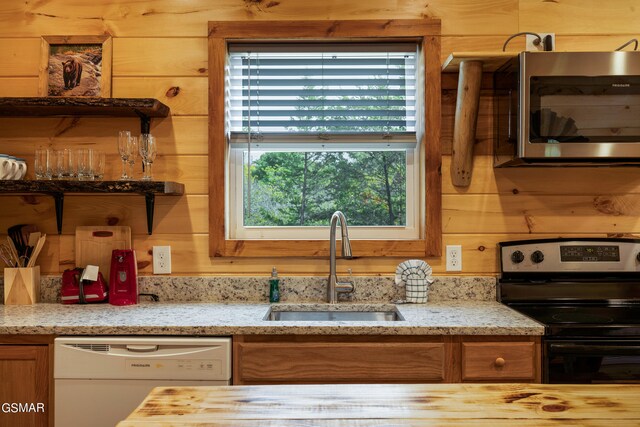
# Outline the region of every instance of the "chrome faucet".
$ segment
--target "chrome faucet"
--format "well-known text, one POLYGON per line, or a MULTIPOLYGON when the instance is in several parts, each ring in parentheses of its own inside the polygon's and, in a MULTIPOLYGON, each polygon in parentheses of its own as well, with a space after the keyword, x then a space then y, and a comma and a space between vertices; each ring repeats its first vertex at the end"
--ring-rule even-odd
POLYGON ((336 303, 338 299, 338 293, 350 293, 354 291, 354 284, 349 281, 338 281, 336 270, 336 230, 338 219, 340 222, 341 232, 342 254, 343 258, 352 259, 352 254, 351 247, 348 235, 348 231, 346 219, 344 215, 341 211, 335 211, 331 218, 330 225, 330 271, 328 280, 327 295, 327 303, 336 303))

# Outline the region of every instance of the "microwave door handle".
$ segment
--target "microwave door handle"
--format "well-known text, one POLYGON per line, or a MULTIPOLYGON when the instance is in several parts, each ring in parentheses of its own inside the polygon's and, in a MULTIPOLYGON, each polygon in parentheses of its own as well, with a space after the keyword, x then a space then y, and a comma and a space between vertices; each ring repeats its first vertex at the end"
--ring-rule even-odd
POLYGON ((602 355, 613 355, 640 356, 640 345, 598 344, 583 344, 561 343, 552 343, 548 346, 550 351, 557 354, 562 354, 585 355, 585 354, 597 356, 602 355))

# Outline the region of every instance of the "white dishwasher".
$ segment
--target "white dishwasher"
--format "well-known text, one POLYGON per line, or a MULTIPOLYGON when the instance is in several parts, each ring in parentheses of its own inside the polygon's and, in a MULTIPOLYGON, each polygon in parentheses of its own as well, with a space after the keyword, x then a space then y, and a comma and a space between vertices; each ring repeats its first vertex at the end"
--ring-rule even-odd
POLYGON ((159 386, 182 386, 229 385, 231 377, 231 338, 121 337, 63 337, 55 339, 54 356, 55 403, 55 427, 112 427, 125 418, 139 405, 152 388, 159 386))

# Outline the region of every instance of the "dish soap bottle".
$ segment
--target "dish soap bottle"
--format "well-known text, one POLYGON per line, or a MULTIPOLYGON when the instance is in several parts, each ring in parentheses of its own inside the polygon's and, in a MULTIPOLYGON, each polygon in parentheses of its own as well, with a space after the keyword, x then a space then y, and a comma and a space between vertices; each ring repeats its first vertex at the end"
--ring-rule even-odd
POLYGON ((269 281, 270 288, 269 297, 269 301, 272 303, 279 302, 280 298, 278 273, 275 266, 272 269, 271 277, 269 281))

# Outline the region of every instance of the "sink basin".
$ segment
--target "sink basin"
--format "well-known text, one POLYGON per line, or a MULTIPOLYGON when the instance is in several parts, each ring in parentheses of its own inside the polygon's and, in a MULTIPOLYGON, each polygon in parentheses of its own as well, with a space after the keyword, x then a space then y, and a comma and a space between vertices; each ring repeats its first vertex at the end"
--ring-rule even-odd
POLYGON ((332 310, 296 311, 275 311, 270 309, 267 313, 263 320, 274 321, 358 321, 403 321, 404 319, 397 310, 377 311, 340 311, 332 310))

